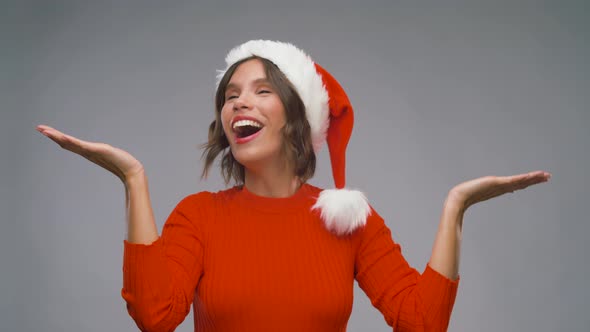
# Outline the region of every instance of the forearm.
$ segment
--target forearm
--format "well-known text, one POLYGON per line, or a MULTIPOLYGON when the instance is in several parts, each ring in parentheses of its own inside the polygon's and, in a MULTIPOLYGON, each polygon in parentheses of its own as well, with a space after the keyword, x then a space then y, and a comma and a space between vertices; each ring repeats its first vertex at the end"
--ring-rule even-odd
POLYGON ((462 236, 462 227, 464 212, 464 206, 451 192, 445 201, 438 230, 435 239, 429 264, 431 268, 450 279, 455 280, 458 276, 460 257, 460 248, 462 236))
POLYGON ((158 236, 157 228, 154 217, 149 194, 147 177, 143 171, 125 181, 126 203, 126 215, 128 231, 127 234, 127 241, 131 243, 142 244, 150 244, 157 240, 158 236))

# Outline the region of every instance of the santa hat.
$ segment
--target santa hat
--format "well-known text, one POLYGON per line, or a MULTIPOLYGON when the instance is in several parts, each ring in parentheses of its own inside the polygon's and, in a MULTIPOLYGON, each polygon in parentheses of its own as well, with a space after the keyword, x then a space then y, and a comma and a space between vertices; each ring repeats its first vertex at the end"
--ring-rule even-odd
POLYGON ((252 40, 233 48, 225 58, 227 66, 225 70, 218 71, 217 86, 229 67, 239 61, 252 56, 257 56, 268 60, 274 63, 294 86, 305 106, 306 116, 311 128, 311 134, 314 151, 318 152, 323 143, 327 141, 332 167, 332 171, 336 189, 325 189, 321 193, 312 209, 320 209, 321 217, 328 229, 339 235, 351 233, 358 228, 364 226, 371 210, 366 198, 361 191, 345 189, 345 157, 347 145, 352 132, 354 119, 352 106, 345 92, 338 82, 324 69, 315 63, 305 52, 291 44, 281 42, 265 40, 252 40))

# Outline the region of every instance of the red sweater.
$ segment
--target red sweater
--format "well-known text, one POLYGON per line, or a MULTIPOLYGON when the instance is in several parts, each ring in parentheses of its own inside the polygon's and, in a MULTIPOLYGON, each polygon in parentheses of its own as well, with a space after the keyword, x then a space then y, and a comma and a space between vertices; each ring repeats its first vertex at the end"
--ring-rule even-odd
POLYGON ((126 302, 128 311, 140 329, 147 331, 173 331, 185 318, 193 303, 195 331, 345 331, 352 308, 354 278, 394 331, 441 331, 447 328, 458 287, 458 280, 452 281, 427 266, 422 274, 411 268, 401 254, 400 246, 393 242, 390 231, 376 212, 372 211, 365 227, 350 235, 338 237, 326 230, 317 212, 310 211, 321 189, 305 184, 291 198, 273 198, 261 197, 238 187, 216 193, 203 192, 186 197, 174 209, 166 222, 160 238, 150 245, 124 243, 123 284, 122 295, 126 302))

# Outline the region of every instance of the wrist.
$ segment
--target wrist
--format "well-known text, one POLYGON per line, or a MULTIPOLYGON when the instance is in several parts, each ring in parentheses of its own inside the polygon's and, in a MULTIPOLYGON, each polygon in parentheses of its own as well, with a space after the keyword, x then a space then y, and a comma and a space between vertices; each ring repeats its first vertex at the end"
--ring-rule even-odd
POLYGON ((463 214, 467 209, 469 205, 467 201, 463 196, 456 192, 452 190, 448 193, 448 194, 446 199, 444 203, 444 209, 452 211, 463 214))
POLYGON ((143 169, 141 170, 136 172, 131 175, 127 175, 123 181, 124 184, 127 189, 130 189, 134 187, 145 185, 146 181, 147 183, 147 178, 145 173, 143 169))
POLYGON ((442 214, 441 223, 440 227, 444 229, 455 231, 461 231, 463 223, 463 219, 467 206, 464 200, 453 195, 454 194, 449 194, 444 204, 442 214))

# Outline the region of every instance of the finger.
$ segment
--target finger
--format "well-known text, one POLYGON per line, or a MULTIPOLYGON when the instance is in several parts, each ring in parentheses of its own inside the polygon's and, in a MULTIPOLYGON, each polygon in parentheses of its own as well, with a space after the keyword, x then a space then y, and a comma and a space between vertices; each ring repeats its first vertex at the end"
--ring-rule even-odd
POLYGON ((63 148, 70 151, 77 153, 81 153, 80 148, 79 142, 73 140, 71 136, 66 135, 62 133, 55 134, 56 133, 53 133, 49 134, 54 136, 49 137, 52 139, 63 148))
POLYGON ((63 134, 64 133, 47 132, 46 135, 55 142, 62 148, 64 149, 80 155, 86 158, 93 154, 96 154, 99 149, 96 143, 84 141, 69 135, 63 134))
POLYGON ((519 174, 510 176, 503 177, 504 182, 505 184, 509 184, 519 182, 528 179, 530 175, 530 173, 521 173, 523 174, 519 174))
POLYGON ((58 130, 49 126, 44 125, 40 125, 35 128, 38 130, 38 131, 44 134, 56 135, 57 134, 63 134, 58 130))
POLYGON ((533 177, 531 177, 522 182, 519 186, 520 187, 523 189, 527 187, 548 181, 550 176, 547 176, 543 174, 541 174, 533 177))
POLYGON ((80 154, 84 154, 86 150, 92 151, 94 146, 92 145, 95 143, 82 140, 70 135, 64 133, 60 131, 50 127, 46 126, 38 126, 40 132, 51 139, 63 148, 70 151, 80 154))
POLYGON ((544 182, 548 181, 551 175, 550 173, 542 171, 534 171, 536 172, 527 173, 525 177, 518 176, 511 182, 507 184, 507 189, 509 192, 513 192, 516 190, 521 190, 533 185, 544 182))
POLYGON ((67 143, 73 150, 71 151, 78 152, 83 152, 87 150, 89 150, 89 148, 91 144, 87 144, 91 142, 84 141, 70 135, 64 134, 62 134, 62 140, 67 143))
POLYGON ((500 182, 508 184, 511 183, 515 183, 533 180, 531 181, 542 180, 546 180, 550 178, 551 174, 547 172, 543 171, 533 171, 535 172, 531 172, 514 175, 510 176, 500 177, 500 182))
POLYGON ((64 141, 64 134, 61 132, 57 130, 50 127, 44 126, 39 126, 39 131, 44 135, 48 137, 54 141, 59 144, 63 141, 64 141))
POLYGON ((83 141, 77 138, 70 135, 68 135, 58 130, 48 126, 44 125, 39 125, 36 129, 53 140, 57 142, 64 142, 69 141, 77 145, 82 145, 83 141))
POLYGON ((545 171, 539 170, 540 171, 535 171, 527 173, 529 178, 539 178, 546 179, 548 180, 551 176, 551 174, 550 173, 545 171))
POLYGON ((480 195, 483 201, 485 200, 502 195, 506 193, 512 193, 517 190, 521 189, 528 186, 527 181, 530 181, 528 173, 515 175, 496 177, 491 180, 494 184, 490 185, 488 190, 480 195))
POLYGON ((36 130, 40 132, 45 131, 43 130, 53 129, 52 127, 45 125, 37 125, 36 128, 36 130))
POLYGON ((548 181, 551 177, 551 174, 547 172, 543 171, 535 171, 533 172, 528 173, 526 178, 521 181, 526 184, 530 185, 548 181))

